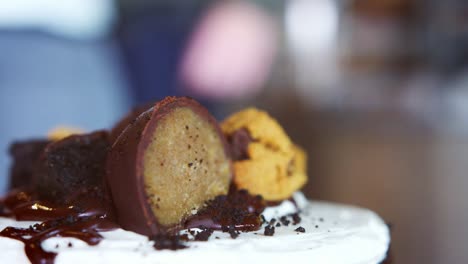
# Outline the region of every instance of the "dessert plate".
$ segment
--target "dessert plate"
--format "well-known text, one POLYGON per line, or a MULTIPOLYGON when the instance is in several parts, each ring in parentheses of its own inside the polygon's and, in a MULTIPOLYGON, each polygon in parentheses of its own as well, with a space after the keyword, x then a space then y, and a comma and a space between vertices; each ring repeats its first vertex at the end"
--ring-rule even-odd
MULTIPOLYGON (((84 242, 75 238, 57 237, 51 238, 43 242, 42 247, 48 251, 59 253, 54 263, 130 263, 134 264, 145 263, 262 263, 284 263, 300 261, 306 263, 380 263, 385 259, 390 241, 389 229, 382 219, 376 214, 369 210, 351 206, 324 202, 306 200, 301 193, 295 193, 294 198, 298 207, 289 201, 285 201, 278 206, 267 208, 263 214, 268 223, 274 218, 279 222, 279 217, 295 212, 297 208, 301 209, 301 221, 294 226, 291 222, 287 226, 274 224, 274 236, 265 236, 264 231, 265 223, 261 230, 251 232, 241 233, 236 239, 232 239, 228 233, 215 231, 206 242, 191 241, 187 243, 188 248, 176 251, 168 250, 155 250, 147 237, 131 232, 120 229, 101 233, 104 238, 98 246, 89 246, 84 242), (300 226, 305 232, 297 231, 300 226)), ((1 257, 3 263, 29 263, 24 251, 24 243, 0 236, 1 257)), ((36 222, 20 222, 7 218, 0 218, 0 229, 10 226, 21 227, 27 227, 36 222)))

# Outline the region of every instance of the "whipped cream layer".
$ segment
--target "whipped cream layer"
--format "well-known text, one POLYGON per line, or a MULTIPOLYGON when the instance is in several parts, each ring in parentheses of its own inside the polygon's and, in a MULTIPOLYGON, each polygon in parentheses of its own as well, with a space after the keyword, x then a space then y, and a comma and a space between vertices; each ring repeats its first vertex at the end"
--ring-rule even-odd
MULTIPOLYGON (((145 263, 264 263, 268 261, 291 263, 297 261, 311 263, 379 263, 385 258, 390 242, 390 236, 388 227, 380 217, 370 210, 344 205, 306 200, 302 193, 295 193, 294 198, 298 206, 303 211, 300 215, 302 220, 299 224, 293 225, 276 227, 274 236, 265 236, 262 229, 254 232, 242 233, 236 239, 232 239, 229 234, 215 231, 207 242, 187 242, 189 248, 175 251, 167 250, 155 250, 147 237, 131 232, 120 229, 101 233, 104 238, 98 246, 89 246, 83 241, 72 238, 51 238, 43 242, 42 246, 45 250, 59 253, 55 260, 56 264, 65 263, 130 263, 134 264, 145 263), (294 231, 299 225, 307 231, 303 233, 294 231)), ((8 263, 29 263, 24 251, 24 246, 22 242, 0 236, 1 262, 8 263)), ((264 213, 264 217, 268 220, 296 212, 296 208, 292 202, 286 201, 278 206, 267 208, 264 213)), ((11 219, 0 217, 0 230, 8 226, 27 227, 35 222, 16 221, 11 219)))

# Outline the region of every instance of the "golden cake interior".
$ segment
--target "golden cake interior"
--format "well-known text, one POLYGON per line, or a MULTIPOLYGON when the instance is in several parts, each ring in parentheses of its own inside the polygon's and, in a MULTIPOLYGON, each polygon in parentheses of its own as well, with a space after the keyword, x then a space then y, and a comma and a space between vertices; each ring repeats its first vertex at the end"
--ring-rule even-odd
POLYGON ((227 193, 231 176, 230 162, 225 152, 223 143, 214 126, 188 107, 179 107, 172 110, 160 119, 156 128, 151 137, 151 141, 146 150, 143 159, 143 170, 146 192, 154 213, 160 224, 167 226, 175 225, 188 216, 195 210, 199 209, 209 200, 219 195, 227 193))

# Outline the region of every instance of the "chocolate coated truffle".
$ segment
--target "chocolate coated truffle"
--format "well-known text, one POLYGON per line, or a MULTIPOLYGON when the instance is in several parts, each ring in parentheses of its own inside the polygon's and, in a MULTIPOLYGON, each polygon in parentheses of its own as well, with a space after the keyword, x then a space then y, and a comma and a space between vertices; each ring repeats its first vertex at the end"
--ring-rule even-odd
POLYGON ((146 103, 142 105, 140 105, 132 109, 130 112, 117 122, 115 126, 111 129, 110 134, 110 140, 111 144, 113 143, 126 127, 132 123, 144 112, 156 104, 152 102, 150 103, 146 103))
POLYGON ((206 202, 217 196, 228 192, 232 171, 225 140, 215 120, 206 109, 192 99, 184 97, 169 97, 157 103, 153 108, 142 113, 136 120, 126 127, 113 145, 108 156, 107 169, 107 179, 113 198, 117 216, 117 220, 122 227, 145 235, 153 235, 177 230, 183 220, 187 219, 196 210, 203 208, 206 202))

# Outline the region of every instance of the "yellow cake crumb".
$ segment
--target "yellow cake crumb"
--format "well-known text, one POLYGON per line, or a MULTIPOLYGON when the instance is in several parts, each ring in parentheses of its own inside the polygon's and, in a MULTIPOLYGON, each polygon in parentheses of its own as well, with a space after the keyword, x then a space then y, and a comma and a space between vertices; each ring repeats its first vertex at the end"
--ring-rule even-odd
POLYGON ((79 128, 67 126, 58 126, 49 131, 47 135, 48 139, 55 141, 57 141, 67 137, 71 135, 78 134, 83 134, 84 132, 85 131, 79 128))
POLYGON ((228 137, 241 129, 246 129, 253 140, 247 147, 248 159, 235 161, 233 162, 234 172, 234 182, 239 189, 247 189, 250 193, 262 195, 264 199, 271 201, 277 201, 289 198, 293 193, 302 187, 307 182, 306 165, 306 153, 292 142, 278 122, 265 112, 254 108, 249 108, 232 115, 222 122, 221 127, 223 131, 228 137))

